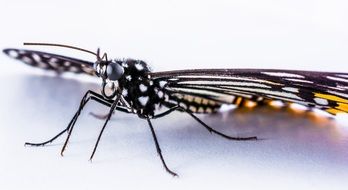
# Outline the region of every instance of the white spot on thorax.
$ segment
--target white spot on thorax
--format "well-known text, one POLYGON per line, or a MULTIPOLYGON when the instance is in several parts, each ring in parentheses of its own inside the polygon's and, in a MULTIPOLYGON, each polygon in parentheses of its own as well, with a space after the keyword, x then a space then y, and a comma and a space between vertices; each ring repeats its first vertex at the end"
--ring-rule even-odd
POLYGON ((123 89, 122 91, 122 95, 125 97, 127 97, 128 93, 128 90, 127 89, 123 89))
POLYGON ((131 75, 127 75, 125 78, 129 81, 132 79, 131 75))
POLYGON ((128 68, 128 64, 124 62, 123 61, 122 65, 124 68, 128 68))
POLYGON ((159 81, 159 85, 161 88, 165 88, 163 87, 168 83, 165 81, 159 81))
POLYGON ((135 68, 139 71, 142 71, 144 69, 143 65, 139 64, 141 63, 136 63, 138 64, 135 64, 135 68))
POLYGON ((143 84, 141 84, 140 83, 139 88, 141 92, 146 92, 148 88, 148 87, 143 84))
POLYGON ((166 94, 164 96, 165 101, 168 101, 169 100, 169 96, 170 95, 166 94))
POLYGON ((157 94, 157 95, 159 98, 163 98, 164 93, 162 92, 164 91, 159 91, 157 94))
POLYGON ((149 100, 149 97, 147 96, 141 96, 143 97, 139 97, 138 99, 141 105, 144 106, 146 105, 149 100))

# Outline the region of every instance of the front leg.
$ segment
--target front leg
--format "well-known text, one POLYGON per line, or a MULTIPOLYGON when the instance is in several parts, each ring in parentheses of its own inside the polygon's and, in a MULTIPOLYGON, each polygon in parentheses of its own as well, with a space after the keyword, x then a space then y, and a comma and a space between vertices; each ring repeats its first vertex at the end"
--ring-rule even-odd
POLYGON ((89 100, 94 100, 106 106, 109 106, 109 108, 111 104, 110 100, 107 100, 105 99, 100 95, 92 91, 87 91, 83 97, 80 103, 80 105, 77 111, 71 120, 66 128, 62 131, 52 138, 44 142, 40 143, 34 143, 26 142, 25 145, 34 146, 43 146, 49 143, 51 143, 59 137, 66 132, 68 132, 68 136, 67 140, 66 140, 62 150, 61 153, 62 154, 67 144, 67 143, 72 131, 72 129, 76 121, 82 110, 89 100))
POLYGON ((110 108, 110 110, 108 114, 105 122, 100 132, 97 140, 92 153, 90 157, 90 159, 91 161, 95 153, 97 148, 102 135, 104 131, 106 126, 112 115, 117 106, 118 101, 119 103, 120 96, 119 94, 116 98, 116 99, 112 104, 110 108))

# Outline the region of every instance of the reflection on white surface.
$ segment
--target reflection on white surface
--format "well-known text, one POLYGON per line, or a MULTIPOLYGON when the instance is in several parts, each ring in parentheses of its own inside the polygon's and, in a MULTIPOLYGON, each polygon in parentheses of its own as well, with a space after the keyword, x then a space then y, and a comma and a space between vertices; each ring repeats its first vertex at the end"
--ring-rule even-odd
POLYGON ((118 186, 123 187, 134 187, 139 184, 156 185, 165 189, 169 183, 172 188, 198 186, 203 181, 208 181, 206 188, 233 185, 250 188, 254 188, 260 185, 272 185, 272 187, 318 187, 324 189, 330 187, 340 188, 347 184, 348 170, 348 130, 343 126, 338 126, 334 120, 278 109, 259 109, 252 111, 244 110, 206 116, 200 115, 202 119, 215 128, 228 134, 240 136, 256 135, 262 140, 247 142, 230 141, 210 134, 190 117, 182 113, 176 113, 153 122, 165 157, 170 167, 180 175, 180 179, 174 179, 165 172, 156 153, 150 132, 145 121, 131 115, 116 113, 108 126, 92 164, 88 160, 103 121, 91 117, 87 112, 106 113, 107 109, 95 103, 91 103, 87 106, 79 119, 64 157, 60 157, 59 153, 64 137, 45 147, 22 147, 25 141, 39 142, 47 139, 66 127, 86 90, 91 89, 98 90, 98 85, 60 77, 29 75, 6 75, 1 77, 1 85, 4 90, 1 99, 1 123, 0 144, 2 152, 0 159, 1 168, 0 175, 1 183, 6 186, 41 188, 53 185, 58 189, 69 187, 90 188, 118 186), (129 182, 129 179, 137 180, 137 183, 129 182))

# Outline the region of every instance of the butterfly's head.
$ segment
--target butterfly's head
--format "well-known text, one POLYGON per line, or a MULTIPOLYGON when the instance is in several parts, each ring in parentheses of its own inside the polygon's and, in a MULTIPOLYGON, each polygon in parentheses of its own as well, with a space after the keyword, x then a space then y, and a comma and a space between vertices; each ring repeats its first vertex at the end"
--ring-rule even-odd
POLYGON ((119 85, 119 80, 124 74, 124 69, 120 63, 116 61, 106 60, 97 60, 94 64, 94 68, 96 75, 102 79, 102 92, 103 96, 109 99, 110 99, 114 98, 117 93, 117 89, 119 85), (106 92, 111 91, 111 94, 106 92))
POLYGON ((104 80, 112 81, 114 82, 121 78, 123 76, 124 72, 124 68, 118 63, 114 61, 96 61, 94 65, 94 68, 96 75, 100 77, 104 80))

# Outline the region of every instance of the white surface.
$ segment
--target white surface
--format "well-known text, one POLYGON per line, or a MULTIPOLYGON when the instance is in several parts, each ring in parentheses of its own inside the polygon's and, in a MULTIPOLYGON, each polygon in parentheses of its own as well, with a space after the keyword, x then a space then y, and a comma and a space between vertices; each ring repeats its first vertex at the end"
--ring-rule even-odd
MULTIPOLYGON (((89 89, 98 89, 97 85, 85 83, 78 80, 37 75, 38 71, 0 55, 1 70, 0 81, 1 88, 0 109, 0 189, 134 189, 138 188, 166 189, 191 188, 212 189, 296 189, 345 189, 348 184, 348 139, 347 122, 338 123, 334 120, 312 120, 308 117, 275 110, 261 110, 253 112, 240 112, 202 117, 205 121, 221 131, 236 135, 256 135, 265 140, 254 142, 231 142, 208 133, 193 120, 183 114, 178 113, 153 122, 169 167, 179 173, 180 178, 173 178, 164 171, 158 157, 146 122, 130 115, 116 114, 107 128, 93 162, 87 161, 103 122, 88 116, 89 111, 105 113, 107 109, 95 103, 88 105, 80 118, 64 157, 60 157, 59 153, 64 137, 47 147, 32 148, 22 146, 25 141, 42 141, 54 135, 66 126, 74 113, 84 92, 89 89)), ((2 47, 21 47, 22 42, 57 42, 75 45, 93 50, 100 47, 112 57, 132 57, 146 60, 155 70, 166 70, 192 68, 274 68, 348 72, 348 33, 346 1, 214 1, 210 2, 196 1, 98 1, 94 2, 78 1, 3 1, 0 10, 0 21, 2 25, 0 39, 2 47)), ((43 47, 38 49, 94 60, 90 56, 74 51, 43 47)))

